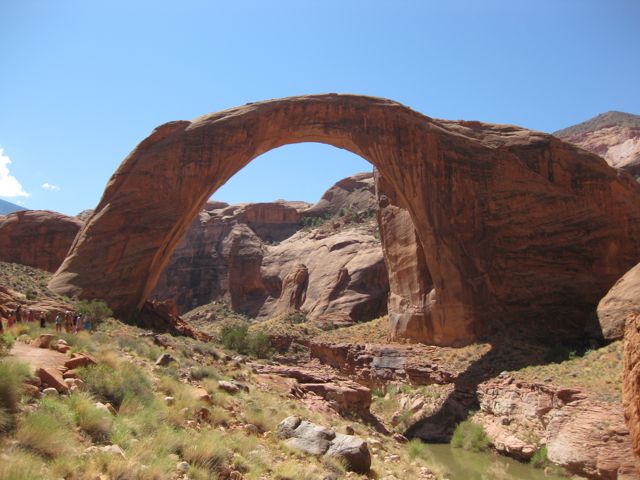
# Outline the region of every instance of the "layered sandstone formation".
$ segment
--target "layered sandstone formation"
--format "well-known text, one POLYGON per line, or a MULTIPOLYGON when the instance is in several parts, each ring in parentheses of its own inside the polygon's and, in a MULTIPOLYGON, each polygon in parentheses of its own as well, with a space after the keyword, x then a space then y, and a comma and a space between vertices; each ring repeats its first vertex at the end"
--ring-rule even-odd
POLYGON ((635 176, 640 176, 640 116, 619 112, 611 111, 597 116, 587 121, 572 127, 555 132, 554 135, 602 157, 613 167, 627 172, 635 176))
POLYGON ((66 256, 72 243, 83 223, 75 218, 49 211, 35 210, 24 210, 0 217, 0 261, 23 264, 46 271, 55 272, 66 256))
MULTIPOLYGON (((210 195, 252 159, 269 150, 293 142, 318 141, 350 150, 374 164, 409 212, 430 276, 433 287, 425 304, 423 331, 434 332, 433 337, 419 339, 442 345, 464 345, 491 331, 515 325, 567 336, 584 329, 584 321, 607 289, 640 258, 640 187, 630 176, 619 176, 602 159, 546 134, 511 126, 433 120, 392 101, 367 97, 331 94, 266 101, 160 126, 131 153, 109 182, 99 206, 76 239, 70 253, 49 285, 61 294, 105 298, 117 312, 127 315, 139 310, 151 293, 176 246, 210 195)), ((395 271, 397 266, 388 262, 388 270, 395 271)))
POLYGON ((625 335, 624 364, 623 389, 623 397, 625 417, 630 430, 635 453, 640 456, 640 314, 631 314, 627 321, 625 335))
POLYGON ((266 298, 260 278, 260 269, 266 244, 279 241, 290 236, 300 228, 301 215, 299 210, 309 205, 292 202, 280 202, 236 205, 231 206, 221 202, 209 202, 197 216, 174 252, 167 268, 161 276, 153 296, 174 300, 182 312, 214 300, 226 299, 235 310, 254 316, 266 298))
POLYGON ((480 410, 472 419, 482 425, 495 448, 502 453, 524 460, 529 459, 541 446, 546 445, 549 460, 566 468, 569 472, 592 479, 636 479, 640 474, 640 462, 633 454, 629 430, 625 424, 621 405, 594 401, 578 390, 558 387, 551 385, 519 381, 503 374, 500 378, 490 380, 478 386, 480 410))

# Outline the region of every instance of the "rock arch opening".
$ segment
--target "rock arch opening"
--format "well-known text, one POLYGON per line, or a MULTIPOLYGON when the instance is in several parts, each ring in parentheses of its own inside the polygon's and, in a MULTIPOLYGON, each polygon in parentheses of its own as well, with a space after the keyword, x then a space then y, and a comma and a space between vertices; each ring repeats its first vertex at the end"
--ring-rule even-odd
POLYGON ((411 298, 390 303, 390 314, 398 313, 398 335, 442 345, 460 345, 473 341, 491 329, 514 323, 574 332, 584 327, 584 319, 607 289, 640 258, 640 247, 634 240, 640 232, 640 188, 631 177, 620 177, 600 159, 550 136, 514 127, 433 120, 390 100, 361 96, 328 94, 265 101, 199 117, 191 121, 176 121, 160 126, 129 155, 107 184, 103 197, 49 285, 62 294, 106 299, 119 314, 131 314, 141 307, 154 288, 178 241, 212 193, 257 156, 285 144, 316 141, 347 150, 374 164, 391 193, 386 199, 405 209, 415 231, 416 242, 389 264, 390 274, 398 273, 399 284, 412 285, 401 274, 409 261, 425 266, 431 278, 418 275, 425 286, 413 290, 418 304, 411 298))
MULTIPOLYGON (((381 248, 376 216, 377 205, 372 167, 368 162, 346 151, 322 144, 305 143, 283 146, 258 157, 234 176, 207 202, 176 247, 168 266, 161 275, 152 295, 155 300, 172 299, 176 304, 180 314, 211 302, 224 302, 236 312, 260 319, 302 312, 308 320, 334 325, 347 325, 376 318, 387 313, 388 277, 381 248)), ((218 307, 212 305, 200 314, 218 307)))

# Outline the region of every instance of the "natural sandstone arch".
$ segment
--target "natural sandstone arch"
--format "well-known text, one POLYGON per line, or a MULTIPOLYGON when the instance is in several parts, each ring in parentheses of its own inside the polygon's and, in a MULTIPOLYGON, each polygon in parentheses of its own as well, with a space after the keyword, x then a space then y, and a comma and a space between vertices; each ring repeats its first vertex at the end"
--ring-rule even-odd
POLYGON ((398 292, 405 299, 394 304, 397 313, 417 319, 422 329, 417 336, 406 330, 396 334, 445 346, 468 343, 493 326, 516 322, 562 320, 564 326, 580 327, 585 315, 616 279, 640 258, 638 243, 633 241, 640 233, 640 187, 628 176, 619 175, 600 159, 550 136, 514 127, 433 120, 387 99, 330 94, 265 101, 199 117, 192 121, 176 121, 160 126, 128 156, 110 180, 102 198, 49 286, 58 293, 106 299, 119 314, 129 314, 139 309, 153 289, 176 244, 211 194, 255 157, 271 149, 295 142, 321 142, 351 151, 374 164, 402 207, 406 208, 420 244, 409 255, 387 257, 391 274, 412 268, 410 256, 423 255, 430 274, 427 291, 398 292))

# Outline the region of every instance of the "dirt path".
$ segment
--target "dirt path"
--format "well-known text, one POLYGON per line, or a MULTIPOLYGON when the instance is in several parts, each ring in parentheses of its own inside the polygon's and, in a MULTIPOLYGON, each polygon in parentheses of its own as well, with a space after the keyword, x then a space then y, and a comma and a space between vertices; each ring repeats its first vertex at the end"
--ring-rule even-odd
POLYGON ((14 358, 19 361, 29 364, 33 370, 44 367, 51 367, 56 368, 64 366, 64 364, 69 358, 65 355, 56 351, 46 348, 40 348, 20 342, 16 342, 10 352, 9 358, 14 358))

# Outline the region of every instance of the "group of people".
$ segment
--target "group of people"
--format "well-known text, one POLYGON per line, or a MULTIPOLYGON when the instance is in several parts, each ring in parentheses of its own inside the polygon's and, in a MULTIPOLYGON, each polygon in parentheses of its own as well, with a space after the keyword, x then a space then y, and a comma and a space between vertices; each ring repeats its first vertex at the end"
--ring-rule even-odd
MULTIPOLYGON (((83 330, 91 332, 93 328, 93 319, 88 315, 81 315, 76 312, 68 311, 57 314, 54 321, 56 333, 61 333, 63 326, 66 333, 76 333, 83 330)), ((45 313, 41 312, 38 316, 37 311, 24 309, 22 305, 18 305, 10 314, 7 320, 7 327, 10 328, 16 324, 25 323, 30 323, 36 321, 37 314, 41 328, 45 328, 47 320, 45 313)), ((0 317, 0 333, 4 332, 4 325, 0 317)))
MULTIPOLYGON (((10 328, 16 324, 23 323, 31 323, 37 320, 36 319, 37 311, 24 309, 20 303, 9 315, 7 322, 7 327, 10 328)), ((39 317, 40 325, 44 329, 46 322, 45 313, 40 313, 39 317)), ((0 319, 0 332, 4 331, 3 330, 3 325, 0 319)))
POLYGON ((83 330, 91 333, 93 325, 93 319, 88 315, 81 315, 75 312, 67 311, 66 312, 57 314, 55 318, 55 325, 56 333, 61 333, 64 325, 65 333, 76 333, 83 330))

